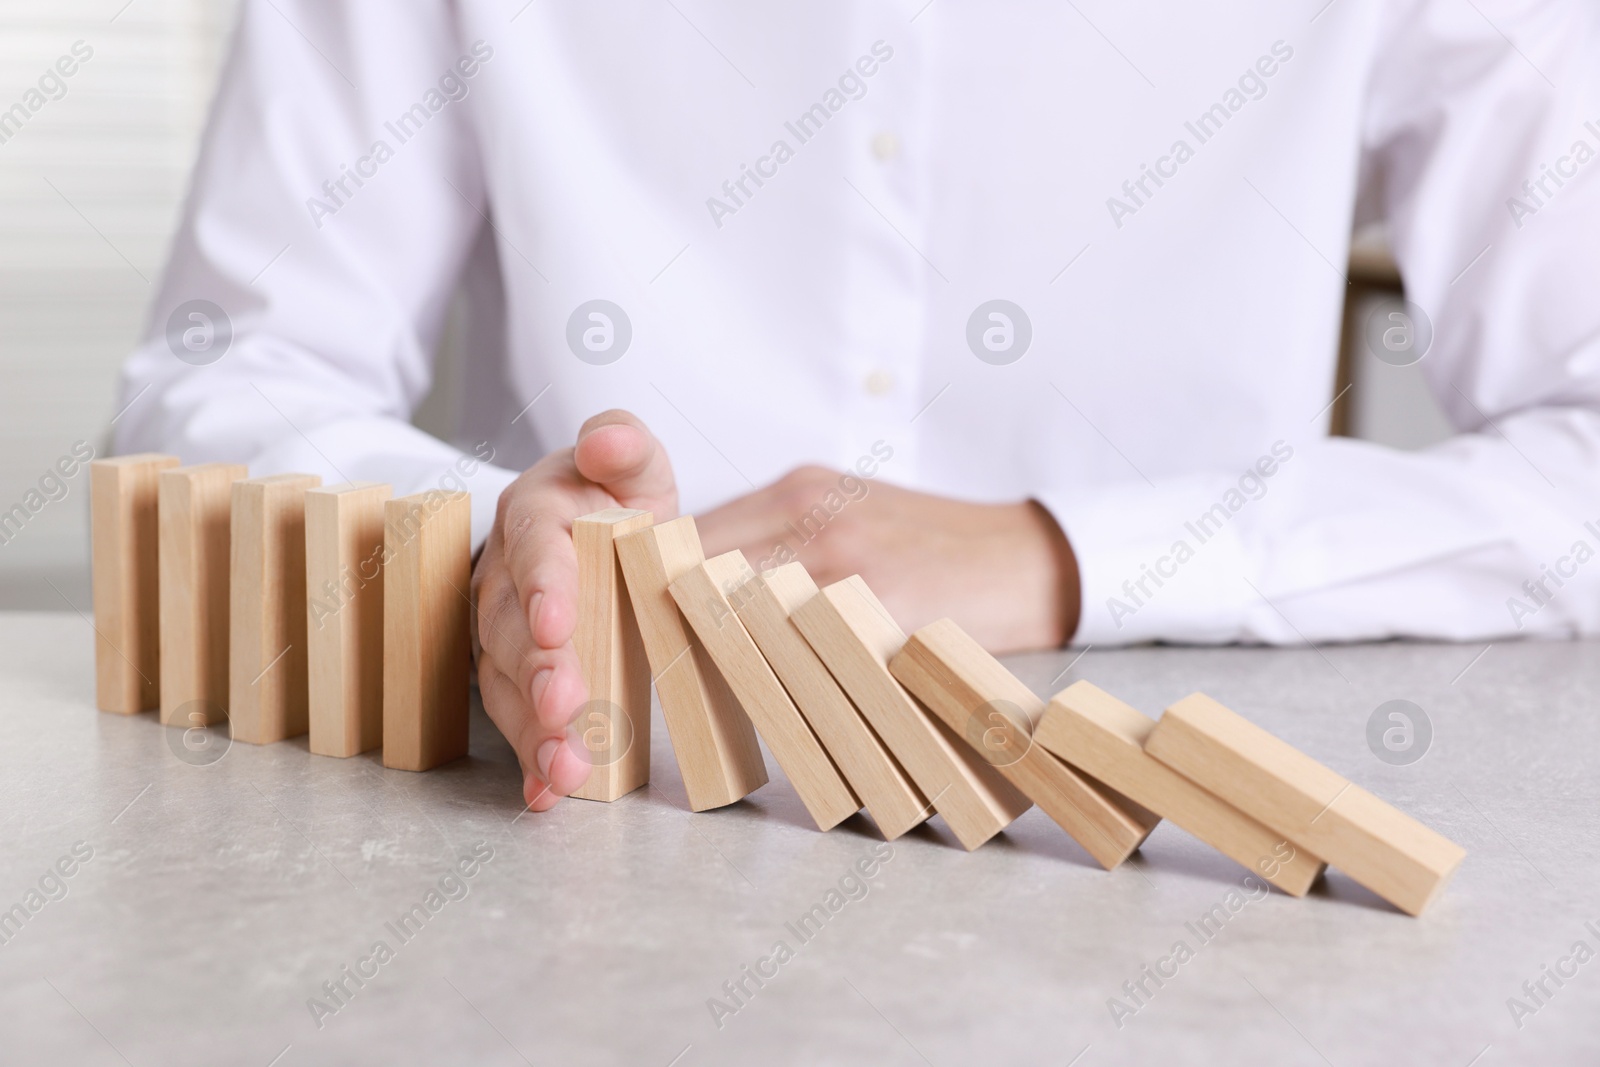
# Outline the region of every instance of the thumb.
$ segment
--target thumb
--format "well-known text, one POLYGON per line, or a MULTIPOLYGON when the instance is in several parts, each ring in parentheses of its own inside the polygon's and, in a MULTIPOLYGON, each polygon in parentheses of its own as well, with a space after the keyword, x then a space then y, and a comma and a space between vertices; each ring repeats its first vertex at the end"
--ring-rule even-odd
POLYGON ((666 451, 640 419, 625 410, 613 409, 591 417, 581 426, 574 452, 574 462, 580 475, 603 488, 624 507, 654 511, 658 522, 677 516, 678 500, 675 479, 666 451))

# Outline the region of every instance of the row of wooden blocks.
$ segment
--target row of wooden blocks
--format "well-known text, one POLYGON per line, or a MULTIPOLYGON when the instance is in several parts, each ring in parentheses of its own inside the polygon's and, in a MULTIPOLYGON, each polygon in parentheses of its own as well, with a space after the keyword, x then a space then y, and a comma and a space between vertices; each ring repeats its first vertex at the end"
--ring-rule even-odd
MULTIPOLYGON (((580 590, 575 646, 590 694, 570 734, 594 765, 577 797, 611 802, 649 781, 652 682, 693 810, 730 805, 768 782, 758 732, 820 830, 864 809, 891 840, 938 814, 966 849, 976 849, 1035 803, 1103 866, 1117 867, 1164 817, 1289 894, 1304 895, 1329 863, 1407 913, 1419 915, 1465 856, 1458 846, 1200 693, 1177 702, 1157 722, 1083 680, 1044 702, 950 620, 940 620, 907 637, 859 576, 819 589, 798 562, 757 574, 738 551, 705 560, 692 517, 656 524, 651 513, 618 507, 573 522, 580 590)), ((348 756, 382 743, 385 766, 425 769, 466 753, 470 539, 466 494, 430 493, 393 501, 379 484, 320 488, 310 475, 245 479, 243 467, 215 464, 180 469, 171 457, 135 456, 96 462, 92 478, 99 700, 107 710, 136 711, 159 703, 164 723, 197 698, 227 707, 236 739, 270 742, 310 730, 312 752, 348 756)))
POLYGON ((140 454, 94 461, 90 466, 97 703, 102 710, 131 714, 158 707, 163 724, 189 728, 227 722, 233 740, 265 745, 308 733, 311 752, 341 758, 381 746, 384 766, 421 771, 467 754, 471 540, 469 495, 438 490, 392 500, 389 485, 361 482, 324 488, 316 475, 285 474, 250 479, 242 465, 218 463, 182 467, 175 456, 140 454))
POLYGON ((939 620, 907 637, 858 575, 819 589, 799 562, 757 574, 738 551, 705 560, 691 516, 656 525, 648 512, 614 508, 574 522, 581 595, 576 647, 590 688, 592 731, 579 726, 597 763, 580 796, 610 801, 645 783, 649 768, 650 684, 653 680, 690 802, 695 811, 730 804, 767 782, 756 734, 763 738, 819 829, 828 830, 863 807, 890 840, 938 813, 965 848, 976 849, 1035 803, 1106 869, 1119 865, 1164 817, 1288 893, 1303 896, 1330 863, 1405 912, 1419 915, 1465 856, 1461 848, 1201 693, 1168 707, 1159 723, 1083 680, 1044 702, 951 620, 939 620))

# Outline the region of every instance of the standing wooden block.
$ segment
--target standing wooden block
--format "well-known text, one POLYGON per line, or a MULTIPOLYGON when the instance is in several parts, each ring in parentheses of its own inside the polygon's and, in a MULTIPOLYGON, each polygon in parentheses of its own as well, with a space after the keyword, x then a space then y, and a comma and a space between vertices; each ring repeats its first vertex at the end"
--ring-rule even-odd
POLYGON ((178 457, 149 453, 95 460, 90 464, 93 597, 96 638, 96 704, 103 711, 132 714, 159 706, 158 477, 161 471, 178 466, 178 457))
POLYGON ((570 796, 604 802, 613 801, 648 782, 650 754, 650 668, 615 548, 615 539, 652 526, 652 512, 614 507, 574 520, 572 530, 578 569, 578 616, 573 641, 588 691, 588 702, 581 708, 574 726, 578 743, 583 746, 591 763, 589 778, 570 796))
POLYGON ((907 642, 903 632, 858 575, 827 586, 792 615, 807 640, 967 850, 975 849, 1032 806, 1027 798, 965 744, 954 739, 909 696, 889 671, 888 662, 907 642))
POLYGON ((1078 681, 1051 699, 1034 733, 1034 742, 1173 823, 1292 896, 1304 896, 1326 866, 1317 857, 1183 777, 1144 751, 1144 744, 1157 722, 1086 681, 1078 681))
POLYGON ((212 463, 164 470, 158 476, 160 682, 160 716, 162 724, 195 727, 226 721, 229 696, 229 652, 230 516, 232 483, 248 475, 243 464, 212 463))
POLYGON ((308 729, 307 703, 305 490, 321 484, 318 475, 281 474, 237 481, 232 485, 230 617, 229 710, 232 738, 254 744, 269 744, 302 734, 308 729))
POLYGON ((633 608, 640 628, 661 706, 692 810, 700 811, 733 803, 767 782, 767 774, 753 727, 698 638, 689 633, 668 589, 671 583, 704 561, 693 517, 685 516, 620 537, 616 542, 633 608))
POLYGON ((1314 854, 1408 914, 1419 916, 1463 859, 1465 850, 1205 695, 1196 692, 1168 708, 1147 739, 1145 749, 1152 756, 1314 854))
POLYGON ((466 755, 468 749, 471 534, 469 493, 434 490, 385 502, 384 635, 382 758, 385 767, 423 771, 466 755))
POLYGON ((308 490, 305 495, 306 619, 309 693, 309 745, 311 753, 345 758, 375 748, 382 743, 384 505, 391 497, 391 486, 382 483, 358 482, 308 490))
POLYGON ((951 620, 945 618, 916 631, 889 663, 894 676, 950 729, 1073 837, 1101 866, 1112 870, 1136 850, 1159 821, 1159 817, 1105 786, 1090 780, 1033 741, 1034 731, 1044 710, 1044 702, 951 620))
POLYGON ((752 571, 741 552, 735 551, 718 556, 686 572, 670 584, 670 593, 754 723, 820 830, 829 830, 862 807, 734 611, 725 589, 736 590, 752 571))
POLYGON ((932 815, 931 806, 868 725, 791 620, 792 613, 819 592, 804 566, 796 561, 760 575, 749 573, 731 599, 741 621, 814 731, 829 752, 887 840, 894 840, 932 815))

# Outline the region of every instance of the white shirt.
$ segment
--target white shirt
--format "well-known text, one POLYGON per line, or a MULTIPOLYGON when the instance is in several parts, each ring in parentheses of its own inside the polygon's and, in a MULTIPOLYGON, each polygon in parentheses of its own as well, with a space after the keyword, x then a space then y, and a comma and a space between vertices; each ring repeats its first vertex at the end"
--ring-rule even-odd
POLYGON ((879 479, 971 501, 1042 500, 1073 542, 1084 579, 1080 642, 1327 640, 1600 633, 1600 181, 1576 142, 1600 150, 1600 48, 1588 7, 1387 0, 1173 6, 1155 23, 1117 3, 607 3, 246 2, 147 341, 127 362, 117 447, 248 463, 253 474, 295 469, 421 491, 467 469, 479 542, 512 473, 571 441, 584 418, 612 406, 639 413, 669 449, 687 512, 711 508, 808 461, 850 468, 879 446, 879 479), (1416 454, 1325 436, 1352 224, 1384 216, 1409 294, 1433 325, 1423 367, 1460 436, 1416 454), (451 446, 411 428, 448 305, 465 273, 477 301, 460 430, 451 446), (222 308, 233 334, 224 351, 208 324, 179 306, 197 298, 222 308), (624 309, 622 320, 581 307, 597 299, 624 309))

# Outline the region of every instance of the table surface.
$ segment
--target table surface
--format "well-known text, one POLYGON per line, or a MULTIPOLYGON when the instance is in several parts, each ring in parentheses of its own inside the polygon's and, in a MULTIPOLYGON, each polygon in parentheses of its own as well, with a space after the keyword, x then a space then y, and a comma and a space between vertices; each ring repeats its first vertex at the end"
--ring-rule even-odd
POLYGON ((1106 873, 1036 808, 970 855, 938 819, 885 846, 863 815, 819 834, 770 757, 771 782, 741 804, 691 815, 658 714, 650 786, 610 805, 567 800, 547 815, 522 814, 515 757, 489 721, 475 709, 470 757, 426 774, 384 770, 374 753, 346 760, 311 756, 304 741, 185 750, 183 731, 92 709, 92 633, 85 618, 64 614, 0 614, 0 910, 22 903, 27 917, 0 947, 0 1063, 23 1064, 671 1064, 1380 1064, 1600 1063, 1600 1039, 1600 805, 1600 643, 1387 644, 1286 650, 1153 648, 1030 655, 1010 663, 1041 694, 1086 677, 1150 714, 1194 689, 1206 691, 1465 846, 1468 859, 1422 919, 1400 914, 1335 871, 1304 900, 1250 892, 1242 869, 1165 823, 1127 865, 1106 873), (1368 749, 1367 719, 1389 699, 1414 700, 1434 724, 1431 747, 1418 762, 1393 767, 1368 749), (1184 941, 1190 950, 1175 971, 1137 1004, 1123 991, 1184 941), (1219 903, 1233 913, 1206 941, 1191 926, 1219 903), (828 921, 798 937, 791 925, 820 903, 828 921), (749 995, 733 1001, 722 987, 743 977, 749 995), (396 924, 416 904, 428 921, 396 924))

